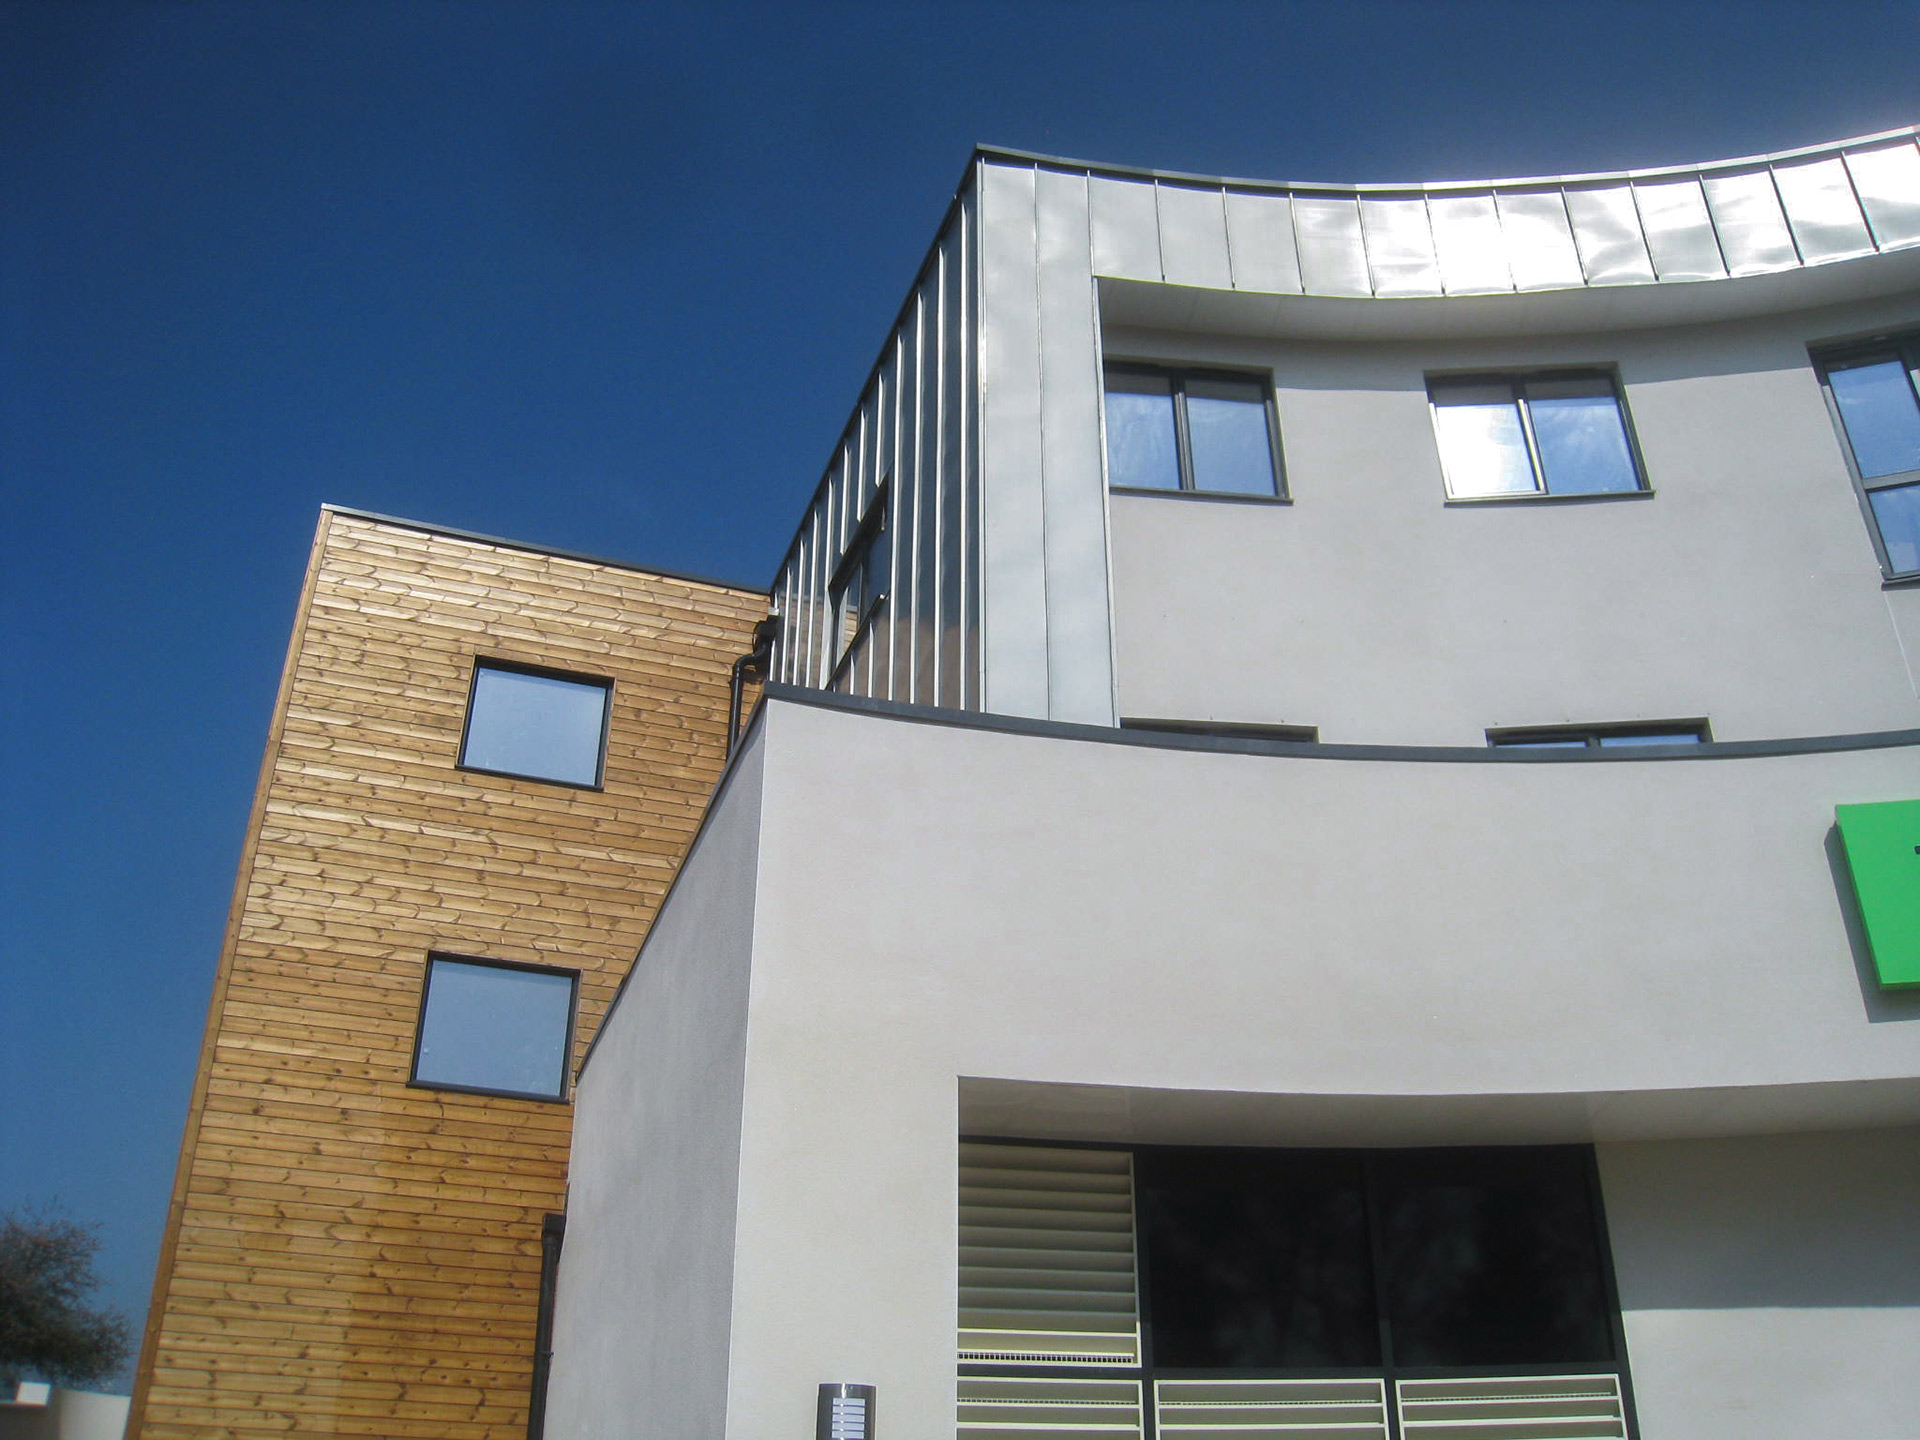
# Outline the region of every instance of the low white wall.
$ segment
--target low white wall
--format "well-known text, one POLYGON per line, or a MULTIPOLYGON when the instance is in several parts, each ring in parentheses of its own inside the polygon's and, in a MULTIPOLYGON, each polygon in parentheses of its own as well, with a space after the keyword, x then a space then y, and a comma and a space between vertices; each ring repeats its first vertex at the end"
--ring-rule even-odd
POLYGON ((0 1440, 124 1440, 130 1405, 129 1396, 42 1386, 23 1386, 12 1401, 0 1400, 0 1440))
POLYGON ((740 1124, 758 854, 762 751, 757 742, 740 758, 657 919, 619 1002, 607 1020, 577 1090, 566 1240, 561 1263, 546 1435, 555 1440, 716 1440, 723 1432, 728 1384, 740 1124))
POLYGON ((1598 1155, 1643 1440, 1905 1440, 1920 1433, 1920 1227, 1920 1129, 1894 1129, 1845 1133, 1602 1145, 1598 1155))

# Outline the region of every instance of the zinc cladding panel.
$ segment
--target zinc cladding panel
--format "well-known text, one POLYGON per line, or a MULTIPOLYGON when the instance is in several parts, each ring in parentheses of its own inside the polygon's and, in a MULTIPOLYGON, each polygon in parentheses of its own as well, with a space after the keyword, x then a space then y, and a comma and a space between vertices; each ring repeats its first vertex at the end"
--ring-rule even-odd
POLYGON ((1882 250, 1920 243, 1920 151, 1911 140, 1897 144, 1849 152, 1845 158, 1854 186, 1877 243, 1882 250))
POLYGON ((1442 287, 1425 197, 1361 197, 1359 205, 1374 295, 1386 296, 1439 295, 1442 287))
POLYGON ((1587 282, 1593 285, 1639 283, 1655 280, 1631 187, 1624 185, 1611 186, 1569 187, 1563 194, 1587 282))
POLYGON ((1287 195, 1228 190, 1224 199, 1234 286, 1244 290, 1293 294, 1301 293, 1302 283, 1294 233, 1291 201, 1287 195))
POLYGON ((1370 296, 1373 292, 1357 201, 1351 196, 1295 194, 1293 200, 1296 236, 1305 292, 1309 294, 1331 296, 1370 296))
POLYGON ((1229 288, 1232 282, 1223 194, 1220 190, 1160 182, 1156 188, 1163 267, 1167 283, 1214 288, 1229 288))
POLYGON ((766 597, 330 513, 326 515, 280 701, 209 1022, 135 1401, 134 1434, 158 1437, 318 1434, 506 1440, 524 1436, 544 1214, 563 1208, 571 1111, 567 1106, 408 1087, 413 1035, 428 950, 560 965, 581 972, 576 1065, 669 883, 721 768, 730 660, 747 650, 766 597), (605 786, 597 792, 460 772, 455 766, 474 656, 481 654, 614 678, 605 786))
POLYGON ((1724 278, 1727 273, 1700 182, 1692 177, 1675 180, 1640 182, 1633 189, 1651 259, 1661 281, 1724 278))
POLYGON ((1803 261, 1810 264, 1870 253, 1874 248, 1844 163, 1838 156, 1774 166, 1774 177, 1803 261))
POLYGON ((1729 273, 1736 276, 1764 273, 1795 267, 1800 261, 1770 171, 1762 169, 1711 174, 1704 178, 1703 186, 1729 273))
POLYGON ((1034 171, 1029 167, 984 163, 979 166, 980 242, 980 557, 983 708, 1001 714, 1047 717, 1047 611, 1044 508, 1038 478, 1042 464, 1040 344, 1034 171))
MULTIPOLYGON (((1082 177, 1042 171, 1037 178, 1036 220, 1043 426, 1041 484, 1044 497, 1049 719, 1111 725, 1114 713, 1107 564, 1106 498, 1100 433, 1101 372, 1093 294, 1087 271, 1088 194, 1082 177)), ((1219 265, 1225 275, 1224 225, 1217 191, 1209 197, 1219 225, 1219 265)))

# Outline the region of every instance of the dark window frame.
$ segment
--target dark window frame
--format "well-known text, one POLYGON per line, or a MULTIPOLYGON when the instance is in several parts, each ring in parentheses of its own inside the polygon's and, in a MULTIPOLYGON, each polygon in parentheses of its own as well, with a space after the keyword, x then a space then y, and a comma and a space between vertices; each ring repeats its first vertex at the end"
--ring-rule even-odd
MULTIPOLYGON (((1378 1188, 1377 1165, 1404 1154, 1424 1154, 1435 1147, 1244 1147, 1132 1144, 961 1133, 960 1142, 1124 1152, 1134 1157, 1134 1209, 1137 1301, 1140 1329, 1139 1365, 962 1361, 956 1368, 961 1377, 1131 1379, 1139 1381, 1150 1436, 1157 1380, 1382 1379, 1390 1418, 1394 1414, 1395 1384, 1404 1380, 1594 1374, 1617 1376, 1627 1437, 1639 1437, 1631 1367, 1596 1152, 1591 1144, 1437 1146, 1450 1156, 1468 1159, 1481 1155, 1503 1164, 1520 1152, 1557 1152, 1578 1158, 1597 1257, 1601 1307, 1612 1357, 1607 1361, 1435 1366, 1404 1365, 1394 1359, 1386 1306, 1385 1284, 1375 1210, 1378 1188), (1239 1153, 1249 1149, 1282 1149, 1301 1156, 1354 1158, 1363 1169, 1369 1246, 1374 1268, 1374 1305, 1382 1330, 1382 1364, 1344 1367, 1159 1367, 1155 1357, 1150 1240, 1140 1214, 1138 1157, 1154 1152, 1179 1151, 1199 1155, 1239 1153)), ((1397 1423, 1389 1418, 1389 1433, 1397 1434, 1397 1423)))
POLYGON ((610 677, 589 675, 521 661, 482 655, 474 655, 455 768, 466 773, 524 780, 588 791, 603 791, 612 717, 612 704, 615 681, 610 677), (591 783, 470 764, 465 760, 482 670, 490 670, 521 674, 598 688, 603 691, 600 733, 596 756, 595 777, 591 783))
POLYGON ((890 521, 890 474, 878 484, 827 583, 829 621, 838 646, 826 688, 836 689, 849 672, 854 659, 893 592, 895 556, 890 521), (858 576, 868 588, 850 625, 843 609, 847 594, 858 576), (881 562, 876 576, 875 561, 881 562))
POLYGON ((1163 734, 1207 736, 1236 739, 1257 739, 1301 743, 1319 743, 1319 734, 1317 726, 1285 723, 1196 721, 1139 717, 1122 717, 1119 722, 1120 729, 1163 734))
POLYGON ((573 968, 434 950, 427 953, 422 975, 407 1086, 413 1088, 557 1104, 570 1104, 574 1044, 578 1028, 581 971, 573 968), (521 971, 565 977, 571 982, 558 1092, 552 1094, 420 1079, 419 1073, 424 1027, 430 1002, 434 964, 442 961, 487 968, 521 971))
MULTIPOLYGON (((1500 727, 1486 731, 1487 742, 1490 748, 1519 747, 1535 744, 1565 745, 1578 739, 1589 749, 1611 748, 1607 741, 1694 732, 1694 739, 1673 742, 1675 746, 1712 743, 1710 725, 1705 717, 1661 722, 1631 722, 1554 726, 1500 727)), ((1645 746, 1649 749, 1662 748, 1657 746, 1645 746)))
POLYGON ((1830 379, 1832 371, 1870 362, 1876 357, 1899 362, 1920 409, 1920 332, 1903 332, 1850 342, 1812 347, 1809 352, 1859 507, 1885 582, 1905 584, 1920 582, 1920 567, 1908 571, 1895 568, 1870 499, 1873 492, 1920 485, 1920 467, 1869 478, 1864 476, 1830 379))
POLYGON ((1517 369, 1427 372, 1425 379, 1430 424, 1441 469, 1445 502, 1450 505, 1474 505, 1490 503, 1590 502, 1653 496, 1653 489, 1618 369, 1610 364, 1517 369), (1636 489, 1619 491, 1553 491, 1548 488, 1547 474, 1524 387, 1531 383, 1604 380, 1612 393, 1637 485, 1636 489), (1478 384, 1505 385, 1511 389, 1536 487, 1531 491, 1484 494, 1455 494, 1448 479, 1445 453, 1438 420, 1434 389, 1478 384))
POLYGON ((1194 498, 1270 504, 1290 504, 1274 387, 1271 372, 1208 366, 1188 366, 1116 359, 1102 362, 1102 467, 1106 469, 1106 377, 1117 373, 1152 377, 1169 381, 1175 420, 1175 442, 1180 485, 1177 490, 1145 486, 1131 486, 1109 482, 1109 491, 1120 494, 1194 498), (1261 389, 1267 429, 1272 494, 1201 489, 1196 485, 1187 414, 1186 384, 1195 379, 1258 384, 1261 389))

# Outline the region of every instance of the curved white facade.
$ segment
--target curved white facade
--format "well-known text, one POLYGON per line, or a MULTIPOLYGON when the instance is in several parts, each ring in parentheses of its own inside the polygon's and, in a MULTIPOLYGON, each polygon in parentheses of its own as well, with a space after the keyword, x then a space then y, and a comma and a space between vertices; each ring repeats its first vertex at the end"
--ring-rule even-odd
POLYGON ((1904 476, 1854 460, 1869 421, 1845 418, 1830 376, 1846 365, 1898 368, 1920 320, 1920 151, 1905 131, 1786 155, 1630 175, 1400 187, 1275 186, 1133 172, 981 151, 782 570, 774 688, 581 1079, 549 1435, 803 1433, 819 1382, 874 1383, 887 1435, 979 1434, 1148 1433, 1215 1404, 1212 1435, 1281 1435, 1339 1372, 1351 1434, 1402 1438, 1456 1381, 1475 1425, 1524 1412, 1529 1436, 1778 1437, 1915 1434, 1920 1303, 1920 999, 1867 934, 1835 808, 1920 799, 1920 590, 1902 548, 1904 476), (1368 1362, 1174 1363, 1162 1220, 1176 1203, 1125 1177, 1206 1150, 1244 1168, 1280 1152, 1364 1173, 1382 1349, 1368 1362), (1589 1167, 1612 1350, 1528 1361, 1418 1361, 1384 1197, 1423 1163, 1552 1166, 1577 1153, 1589 1167), (1021 1269, 985 1233, 998 1163, 1067 1188, 1082 1153, 1139 1259, 1021 1269), (1082 1330, 1029 1344, 1008 1314, 1099 1290, 1082 1330), (1210 488, 1211 444, 1243 468, 1210 488))

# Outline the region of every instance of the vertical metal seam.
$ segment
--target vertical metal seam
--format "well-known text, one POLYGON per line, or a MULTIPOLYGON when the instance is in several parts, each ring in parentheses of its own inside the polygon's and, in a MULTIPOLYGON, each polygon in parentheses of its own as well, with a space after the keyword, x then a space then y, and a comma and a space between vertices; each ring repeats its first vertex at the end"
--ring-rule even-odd
POLYGON ((1885 253, 1872 217, 1860 196, 1856 179, 1852 174, 1849 151, 1841 150, 1836 153, 1842 165, 1842 174, 1846 177, 1849 189, 1875 253, 1885 253))
POLYGON ((968 353, 973 342, 973 318, 969 295, 971 249, 968 243, 968 208, 963 200, 956 219, 954 239, 958 261, 957 293, 960 312, 956 358, 955 395, 961 411, 958 417, 957 468, 959 523, 954 543, 958 610, 956 617, 956 691, 959 709, 968 709, 970 696, 968 655, 971 552, 968 521, 970 448, 967 444, 970 402, 968 353))
POLYGON ((1804 267, 1808 264, 1805 253, 1800 244, 1791 213, 1785 202, 1784 195, 1780 188, 1775 166, 1769 161, 1765 167, 1765 171, 1773 188, 1776 202, 1779 206, 1782 219, 1795 253, 1797 265, 1804 267))
POLYGON ((945 528, 946 396, 947 281, 948 259, 944 238, 938 246, 934 268, 934 291, 935 299, 933 352, 935 356, 932 499, 933 564, 930 639, 932 659, 929 703, 939 705, 942 692, 942 672, 945 660, 944 631, 945 610, 944 579, 947 559, 944 552, 945 528))
MULTIPOLYGON (((1219 187, 1223 233, 1227 261, 1228 289, 1241 290, 1234 257, 1233 229, 1227 204, 1228 189, 1224 184, 1219 187)), ((1091 258, 1091 203, 1089 203, 1089 255, 1091 258)), ((1096 303, 1096 336, 1098 333, 1097 310, 1096 303)), ((1103 437, 1103 479, 1104 475, 1104 441, 1103 437)))
POLYGON ((913 618, 909 628, 909 698, 911 703, 924 703, 920 694, 920 654, 922 639, 920 617, 925 612, 921 538, 925 505, 923 462, 925 454, 925 373, 926 367, 924 286, 916 286, 911 325, 914 355, 913 378, 914 382, 913 515, 912 572, 913 618))
MULTIPOLYGON (((1632 206, 1644 253, 1649 263, 1649 269, 1655 285, 1661 282, 1660 267, 1652 253, 1647 224, 1638 200, 1638 186, 1630 179, 1626 185, 1632 206)), ((1541 491, 1545 493, 1544 469, 1541 478, 1541 491)))
POLYGON ((1304 296, 1314 294, 1309 288, 1303 249, 1298 225, 1297 208, 1294 202, 1294 192, 1290 189, 1283 192, 1283 197, 1286 204, 1289 227, 1294 239, 1295 262, 1301 278, 1301 288, 1300 293, 1304 296))
MULTIPOLYGON (((1032 167, 1034 198, 1027 217, 1033 258, 1031 300, 1034 332, 1038 342, 1036 346, 1038 463, 1035 478, 1039 500, 1040 532, 1042 671, 1043 713, 1050 718, 1053 714, 1051 590, 1047 536, 1050 507, 1046 487, 1046 440, 1047 424, 1046 347, 1040 296, 1042 280, 1039 260, 1038 191, 1038 165, 1032 167)), ((1154 181, 1156 248, 1159 242, 1158 184, 1154 181)), ((1160 270, 1164 280, 1164 263, 1160 270)))

